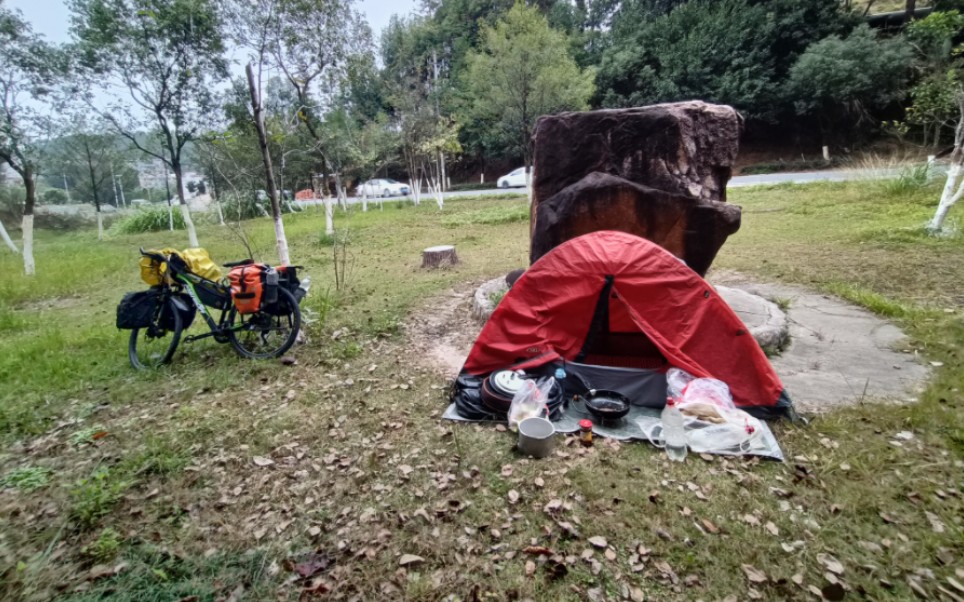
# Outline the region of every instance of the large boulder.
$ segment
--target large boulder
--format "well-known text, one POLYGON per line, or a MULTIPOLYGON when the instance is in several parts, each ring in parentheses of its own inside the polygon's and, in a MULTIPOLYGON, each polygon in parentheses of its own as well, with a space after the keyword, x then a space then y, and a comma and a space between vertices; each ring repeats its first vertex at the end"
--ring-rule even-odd
POLYGON ((533 262, 555 246, 575 236, 602 229, 620 230, 648 238, 680 257, 697 272, 704 274, 727 237, 739 229, 741 208, 725 204, 726 186, 736 157, 743 121, 734 108, 693 101, 644 107, 561 114, 542 118, 536 126, 530 258, 533 262))
POLYGON ((536 206, 536 228, 531 247, 533 261, 567 240, 599 230, 619 230, 638 235, 656 243, 683 260, 698 274, 705 274, 726 238, 740 228, 741 208, 726 203, 701 200, 688 196, 647 187, 610 174, 593 172, 536 206))

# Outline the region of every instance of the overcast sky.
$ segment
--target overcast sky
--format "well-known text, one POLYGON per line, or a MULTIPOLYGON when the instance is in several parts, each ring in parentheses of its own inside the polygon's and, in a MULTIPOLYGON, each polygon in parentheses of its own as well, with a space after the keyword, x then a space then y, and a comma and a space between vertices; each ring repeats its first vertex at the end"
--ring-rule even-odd
MULTIPOLYGON (((7 0, 7 6, 21 10, 36 32, 43 34, 49 41, 57 43, 68 41, 69 16, 63 0, 7 0)), ((380 33, 388 23, 393 14, 409 15, 418 6, 418 0, 358 0, 357 6, 365 15, 374 32, 375 40, 380 39, 380 33)))

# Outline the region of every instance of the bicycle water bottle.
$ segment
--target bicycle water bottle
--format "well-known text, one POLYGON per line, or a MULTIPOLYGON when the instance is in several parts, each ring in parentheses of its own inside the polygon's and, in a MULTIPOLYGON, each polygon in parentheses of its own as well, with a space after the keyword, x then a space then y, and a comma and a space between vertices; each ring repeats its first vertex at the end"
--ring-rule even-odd
POLYGON ((662 430, 665 443, 666 453, 670 460, 681 462, 685 460, 687 453, 687 442, 682 415, 673 398, 668 397, 664 408, 661 415, 662 430))
POLYGON ((279 278, 277 270, 273 268, 268 268, 265 273, 264 305, 272 305, 278 302, 278 286, 279 278))
POLYGON ((306 276, 301 281, 295 293, 295 299, 300 303, 303 298, 307 295, 311 285, 310 277, 306 276))

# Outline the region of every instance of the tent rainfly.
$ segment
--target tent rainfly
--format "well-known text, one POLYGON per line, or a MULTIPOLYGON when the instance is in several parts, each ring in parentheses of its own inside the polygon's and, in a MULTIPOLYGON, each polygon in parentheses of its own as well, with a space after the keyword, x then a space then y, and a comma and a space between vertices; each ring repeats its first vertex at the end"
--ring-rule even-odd
MULTIPOLYGON (((673 366, 696 376, 718 378, 729 385, 736 406, 760 418, 794 417, 792 403, 764 353, 741 320, 709 284, 674 255, 646 239, 617 231, 599 231, 568 240, 535 262, 504 297, 477 338, 454 389, 457 405, 462 383, 477 381, 494 371, 512 367, 529 370, 559 365, 609 367, 624 380, 626 368, 661 374, 673 366)), ((639 404, 661 407, 665 400, 665 378, 661 388, 639 404)), ((592 382, 593 388, 609 388, 607 382, 592 382)))

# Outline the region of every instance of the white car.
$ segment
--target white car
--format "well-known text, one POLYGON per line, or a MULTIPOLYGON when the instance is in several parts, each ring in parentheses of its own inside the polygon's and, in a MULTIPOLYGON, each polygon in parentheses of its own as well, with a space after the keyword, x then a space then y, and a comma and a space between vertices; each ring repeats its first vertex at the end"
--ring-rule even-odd
POLYGON ((374 197, 377 196, 386 197, 398 195, 408 195, 410 191, 409 186, 391 179, 373 179, 363 183, 358 186, 356 194, 360 196, 374 197))
POLYGON ((497 181, 498 188, 524 187, 527 185, 526 178, 526 171, 524 167, 519 167, 508 174, 501 176, 497 181))

